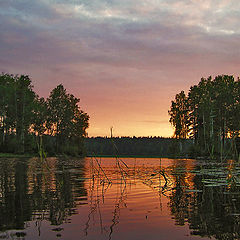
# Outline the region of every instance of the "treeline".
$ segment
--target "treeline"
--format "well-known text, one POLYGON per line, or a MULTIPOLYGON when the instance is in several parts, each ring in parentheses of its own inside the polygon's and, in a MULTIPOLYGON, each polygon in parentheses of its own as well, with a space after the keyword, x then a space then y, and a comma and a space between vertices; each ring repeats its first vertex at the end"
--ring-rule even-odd
POLYGON ((170 121, 175 128, 175 138, 182 139, 190 138, 194 139, 196 151, 202 155, 207 155, 213 157, 217 155, 239 157, 240 141, 239 142, 240 128, 240 82, 239 78, 235 80, 233 76, 221 75, 214 78, 210 77, 206 79, 202 78, 198 85, 191 86, 187 95, 183 90, 175 96, 175 100, 171 102, 171 107, 169 111, 170 121))
POLYGON ((156 157, 194 157, 194 152, 192 151, 193 141, 190 139, 179 139, 156 137, 115 137, 111 138, 103 137, 97 137, 93 138, 85 138, 85 145, 88 156, 100 155, 105 156, 123 156, 156 157))
POLYGON ((50 96, 46 99, 40 97, 34 92, 32 82, 28 75, 20 75, 0 74, 0 152, 18 153, 18 154, 38 152, 47 152, 51 155, 58 154, 66 154, 83 155, 83 139, 86 135, 86 130, 88 126, 89 116, 79 108, 78 104, 80 100, 67 92, 63 85, 59 85, 51 91, 50 96))

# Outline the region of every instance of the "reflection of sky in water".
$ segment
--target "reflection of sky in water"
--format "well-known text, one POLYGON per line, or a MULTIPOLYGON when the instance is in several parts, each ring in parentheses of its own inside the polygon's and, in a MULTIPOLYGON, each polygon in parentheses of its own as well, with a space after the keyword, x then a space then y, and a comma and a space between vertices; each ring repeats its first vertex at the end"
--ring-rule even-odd
POLYGON ((133 158, 118 160, 111 158, 96 159, 92 158, 69 160, 59 160, 52 158, 42 161, 34 159, 1 159, 0 164, 0 225, 1 231, 0 236, 5 239, 131 239, 206 239, 210 237, 220 239, 224 236, 228 239, 234 239, 233 236, 238 236, 239 206, 240 200, 238 183, 233 179, 238 179, 239 168, 231 162, 228 168, 217 165, 208 165, 192 160, 154 159, 133 158))

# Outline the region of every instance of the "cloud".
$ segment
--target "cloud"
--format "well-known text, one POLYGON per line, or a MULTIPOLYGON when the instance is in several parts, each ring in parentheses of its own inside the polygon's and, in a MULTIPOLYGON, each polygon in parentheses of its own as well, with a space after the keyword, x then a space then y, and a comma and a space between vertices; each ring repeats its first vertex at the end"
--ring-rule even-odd
POLYGON ((229 14, 234 13, 235 9, 220 10, 229 5, 214 4, 214 7, 206 1, 201 2, 197 1, 143 1, 137 6, 131 1, 120 2, 112 1, 63 1, 40 1, 36 3, 32 1, 10 1, 5 7, 1 14, 3 38, 1 44, 7 55, 8 49, 14 45, 19 51, 14 57, 25 56, 33 62, 46 61, 48 65, 53 64, 84 62, 95 64, 157 69, 160 66, 164 67, 178 64, 181 60, 185 62, 191 57, 202 57, 209 54, 212 56, 216 53, 216 59, 219 59, 219 50, 225 60, 227 56, 235 53, 235 47, 239 38, 236 26, 239 19, 237 13, 229 19, 229 14), (227 46, 227 54, 224 51, 223 45, 227 46), (223 19, 227 19, 227 23, 223 24, 223 19), (47 54, 46 58, 38 55, 47 54))
MULTIPOLYGON (((42 0, 36 1, 28 0, 10 1, 0 1, 0 71, 7 71, 15 73, 29 73, 36 81, 36 86, 42 93, 47 92, 59 82, 63 82, 77 94, 81 94, 92 105, 97 99, 102 108, 109 99, 117 99, 123 102, 123 97, 129 101, 129 111, 135 111, 143 96, 149 100, 143 108, 151 112, 152 107, 160 95, 165 97, 163 108, 167 115, 167 107, 166 103, 174 93, 195 83, 202 76, 207 76, 211 74, 239 74, 240 54, 239 44, 240 40, 239 24, 240 20, 240 2, 235 0, 210 1, 184 0, 147 0, 143 1, 123 0, 119 1, 113 0, 42 0)), ((111 107, 117 107, 117 100, 115 105, 111 107)))

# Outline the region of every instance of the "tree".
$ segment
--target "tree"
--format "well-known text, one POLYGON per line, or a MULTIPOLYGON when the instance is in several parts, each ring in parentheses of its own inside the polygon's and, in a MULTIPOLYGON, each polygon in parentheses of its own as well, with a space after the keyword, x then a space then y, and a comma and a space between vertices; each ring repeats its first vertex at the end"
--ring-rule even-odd
POLYGON ((176 101, 172 101, 171 107, 168 113, 169 113, 170 117, 170 122, 175 128, 175 132, 174 134, 176 138, 187 138, 188 134, 188 100, 183 90, 180 93, 176 95, 175 100, 176 101))
POLYGON ((32 129, 37 136, 42 136, 47 130, 47 125, 46 127, 48 115, 47 108, 47 103, 44 98, 36 96, 34 103, 33 111, 32 128, 32 129))
POLYGON ((71 94, 68 94, 62 85, 57 86, 51 93, 50 97, 45 102, 45 99, 38 96, 33 90, 31 79, 26 75, 18 75, 2 74, 0 77, 0 151, 22 153, 26 150, 32 152, 42 146, 42 140, 44 137, 46 146, 51 145, 55 141, 55 147, 52 153, 59 152, 64 152, 67 146, 70 150, 67 152, 71 153, 71 148, 75 149, 77 154, 83 154, 83 139, 86 135, 86 131, 88 124, 89 116, 81 110, 78 105, 80 100, 71 94), (39 142, 37 148, 35 139, 39 142))
MULTIPOLYGON (((56 152, 63 152, 66 146, 74 145, 74 141, 79 143, 84 136, 86 136, 86 131, 88 124, 89 116, 81 110, 78 105, 80 99, 76 98, 72 94, 68 94, 62 84, 61 84, 54 88, 51 92, 49 98, 47 99, 48 109, 48 115, 47 126, 49 134, 56 137, 56 152)), ((78 150, 81 150, 82 146, 81 147, 78 145, 78 150)))
POLYGON ((32 88, 31 81, 29 77, 24 75, 19 76, 21 77, 16 76, 15 79, 15 98, 16 120, 16 134, 18 147, 17 148, 17 152, 20 153, 24 153, 24 146, 25 136, 28 132, 29 129, 31 125, 31 121, 33 116, 34 100, 36 96, 35 93, 32 88))
POLYGON ((170 116, 170 121, 175 128, 175 138, 185 138, 189 137, 194 138, 196 145, 200 148, 203 153, 212 155, 214 153, 220 153, 222 157, 223 151, 228 149, 227 141, 228 137, 234 139, 238 137, 240 133, 240 83, 239 79, 234 80, 233 76, 223 75, 219 75, 214 78, 210 77, 206 79, 202 78, 198 85, 191 86, 187 97, 186 97, 183 91, 175 96, 175 101, 173 101, 169 112, 170 116))
POLYGON ((15 76, 7 74, 2 74, 0 77, 0 121, 2 146, 5 146, 7 137, 13 134, 17 135, 16 136, 16 142, 15 151, 19 153, 24 153, 24 145, 25 137, 31 124, 33 104, 35 94, 32 89, 31 81, 29 77, 25 75, 18 76, 18 75, 15 76))
POLYGON ((12 75, 6 74, 2 74, 0 77, 0 127, 1 131, 0 132, 1 136, 0 143, 1 148, 5 148, 6 143, 7 139, 8 136, 13 129, 15 129, 15 111, 14 102, 15 104, 14 97, 14 78, 12 75))

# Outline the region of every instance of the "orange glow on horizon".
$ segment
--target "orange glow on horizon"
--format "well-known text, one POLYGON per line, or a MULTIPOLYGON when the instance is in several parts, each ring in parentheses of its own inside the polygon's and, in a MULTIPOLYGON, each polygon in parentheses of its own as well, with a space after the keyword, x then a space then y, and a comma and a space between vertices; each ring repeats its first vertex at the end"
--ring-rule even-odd
MULTIPOLYGON (((174 131, 170 124, 159 124, 159 126, 152 126, 148 124, 141 124, 143 125, 131 123, 133 124, 126 126, 124 124, 120 123, 119 125, 115 126, 113 126, 113 136, 116 137, 134 137, 132 136, 139 137, 168 137, 172 137, 174 131)), ((88 130, 87 131, 89 137, 98 137, 96 136, 106 137, 104 136, 110 137, 110 129, 112 125, 106 126, 104 123, 101 128, 95 127, 94 128, 94 123, 90 122, 90 126, 88 130)))
POLYGON ((110 136, 110 128, 113 127, 113 136, 118 137, 125 136, 134 137, 132 136, 139 137, 157 136, 162 137, 172 137, 174 132, 173 128, 169 122, 169 117, 167 113, 163 114, 157 112, 157 110, 153 108, 150 112, 141 118, 141 114, 137 114, 137 110, 134 111, 130 109, 126 109, 125 112, 123 111, 116 112, 109 109, 102 110, 102 112, 99 111, 97 112, 93 110, 92 115, 90 110, 88 113, 90 116, 89 127, 87 131, 89 137, 104 136, 110 136))
MULTIPOLYGON (((174 130, 169 121, 168 111, 170 107, 171 101, 174 97, 176 90, 163 87, 161 91, 150 88, 145 92, 143 88, 137 92, 135 90, 136 86, 132 86, 132 90, 128 88, 114 89, 110 89, 110 86, 106 91, 106 95, 100 97, 94 94, 90 96, 88 95, 80 102, 81 108, 89 114, 90 118, 89 122, 90 124, 87 130, 89 137, 104 136, 110 136, 110 128, 113 127, 113 136, 127 136, 134 137, 149 136, 172 137, 174 130)), ((76 95, 81 95, 81 93, 76 93, 76 95)))

